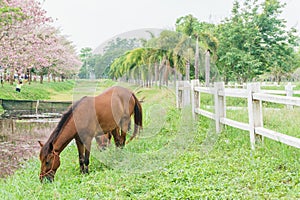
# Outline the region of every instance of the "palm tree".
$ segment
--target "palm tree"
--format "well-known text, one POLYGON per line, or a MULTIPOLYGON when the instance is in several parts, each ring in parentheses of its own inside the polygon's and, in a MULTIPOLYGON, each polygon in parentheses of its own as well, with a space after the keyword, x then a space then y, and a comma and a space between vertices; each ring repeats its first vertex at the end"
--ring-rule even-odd
POLYGON ((117 59, 112 63, 110 72, 111 76, 118 78, 125 75, 137 76, 138 74, 143 81, 147 81, 147 84, 154 76, 154 81, 159 82, 161 86, 163 81, 168 85, 168 81, 170 72, 174 72, 174 80, 178 74, 185 74, 188 81, 190 72, 189 67, 192 60, 195 51, 193 47, 194 44, 190 37, 186 35, 172 31, 163 31, 158 38, 152 38, 146 42, 144 42, 144 48, 138 48, 128 51, 123 55, 117 59))
MULTIPOLYGON (((218 44, 218 40, 212 34, 215 28, 215 25, 204 22, 199 22, 197 18, 196 18, 191 15, 186 15, 188 16, 181 17, 176 20, 176 31, 186 35, 190 37, 191 39, 195 40, 195 55, 194 59, 195 75, 195 79, 199 79, 199 69, 200 59, 199 55, 201 51, 199 50, 202 49, 209 50, 211 53, 212 51, 215 56, 216 54, 218 44)), ((188 68, 190 63, 189 61, 187 64, 187 68, 188 68)), ((187 69, 187 73, 188 73, 188 69, 187 69)), ((203 55, 203 53, 200 54, 203 55)))

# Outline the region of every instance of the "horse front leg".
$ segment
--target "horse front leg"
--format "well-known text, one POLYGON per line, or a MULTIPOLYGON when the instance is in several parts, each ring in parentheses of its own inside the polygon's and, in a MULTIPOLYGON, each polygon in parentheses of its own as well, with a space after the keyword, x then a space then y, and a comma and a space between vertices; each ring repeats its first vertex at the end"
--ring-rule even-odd
POLYGON ((84 173, 84 153, 85 149, 84 146, 79 137, 77 138, 76 139, 76 143, 78 151, 79 158, 79 162, 80 168, 81 173, 84 173))
POLYGON ((84 164, 85 166, 84 173, 89 173, 88 164, 89 166, 89 159, 90 155, 91 145, 92 138, 89 137, 85 142, 85 151, 84 164))

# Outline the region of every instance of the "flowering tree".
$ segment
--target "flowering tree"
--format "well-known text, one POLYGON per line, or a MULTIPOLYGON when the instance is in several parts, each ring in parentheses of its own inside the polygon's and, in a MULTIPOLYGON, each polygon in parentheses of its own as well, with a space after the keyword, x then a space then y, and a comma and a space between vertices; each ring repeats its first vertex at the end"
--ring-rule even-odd
POLYGON ((62 77, 67 75, 76 74, 79 70, 81 63, 78 58, 74 47, 71 42, 67 40, 67 38, 59 34, 59 30, 56 29, 50 26, 44 26, 42 29, 37 31, 38 39, 34 41, 37 42, 37 47, 35 50, 36 54, 30 60, 31 62, 29 66, 34 67, 40 76, 40 80, 42 84, 44 74, 48 76, 48 80, 50 80, 50 74, 53 78, 60 75, 62 77))
POLYGON ((51 26, 52 19, 46 16, 46 11, 42 9, 40 3, 34 0, 4 0, 0 2, 2 10, 1 8, 0 13, 1 17, 0 26, 0 64, 6 71, 10 73, 10 80, 12 85, 15 73, 16 74, 20 75, 29 71, 33 68, 41 75, 41 82, 43 81, 42 77, 47 74, 60 72, 69 73, 69 71, 75 72, 76 70, 81 64, 76 55, 74 48, 64 37, 59 35, 59 31, 51 26))

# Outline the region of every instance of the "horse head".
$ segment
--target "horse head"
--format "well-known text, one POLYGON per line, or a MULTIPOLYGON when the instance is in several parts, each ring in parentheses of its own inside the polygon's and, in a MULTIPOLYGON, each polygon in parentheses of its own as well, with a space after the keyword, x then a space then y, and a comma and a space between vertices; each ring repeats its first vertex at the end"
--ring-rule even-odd
POLYGON ((41 145, 40 155, 41 167, 41 171, 39 177, 40 177, 40 181, 43 182, 45 179, 51 182, 55 179, 54 178, 56 171, 60 165, 60 158, 58 153, 53 150, 53 145, 52 143, 45 145, 39 141, 40 147, 41 145))

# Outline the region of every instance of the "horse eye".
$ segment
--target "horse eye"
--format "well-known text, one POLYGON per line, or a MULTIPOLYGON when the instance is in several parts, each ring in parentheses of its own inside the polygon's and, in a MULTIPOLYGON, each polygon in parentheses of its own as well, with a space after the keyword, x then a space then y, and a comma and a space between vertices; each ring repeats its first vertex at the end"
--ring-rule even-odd
POLYGON ((49 161, 46 161, 46 165, 49 165, 49 161))

